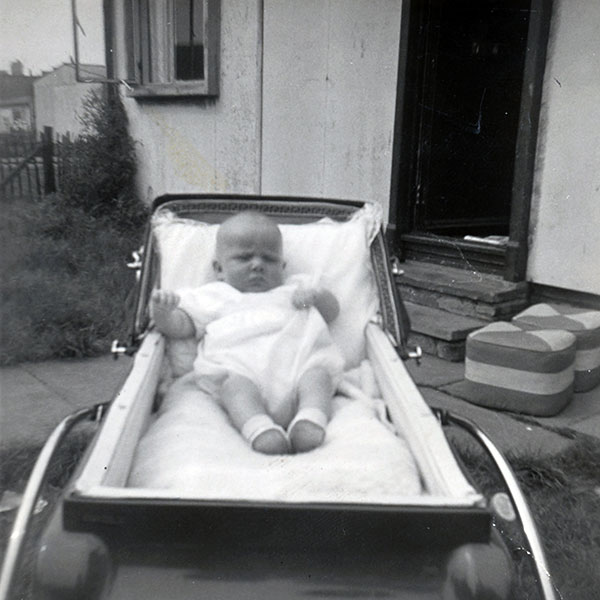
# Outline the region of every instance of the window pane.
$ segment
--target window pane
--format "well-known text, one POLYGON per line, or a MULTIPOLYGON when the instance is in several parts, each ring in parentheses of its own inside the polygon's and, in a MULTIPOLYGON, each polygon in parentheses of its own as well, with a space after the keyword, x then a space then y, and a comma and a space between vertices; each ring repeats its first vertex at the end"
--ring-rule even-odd
POLYGON ((151 24, 151 15, 150 11, 149 0, 141 0, 139 4, 140 35, 138 40, 139 46, 139 54, 138 67, 141 77, 142 82, 149 83, 153 81, 152 65, 151 24))
POLYGON ((204 79, 204 46, 203 33, 204 29, 203 0, 174 0, 174 14, 175 72, 175 80, 195 80, 204 79))
POLYGON ((136 65, 136 57, 138 53, 137 39, 139 44, 139 34, 140 26, 138 21, 139 17, 139 7, 135 0, 128 0, 125 4, 125 31, 126 57, 127 79, 130 81, 141 81, 141 76, 138 77, 139 71, 136 65))

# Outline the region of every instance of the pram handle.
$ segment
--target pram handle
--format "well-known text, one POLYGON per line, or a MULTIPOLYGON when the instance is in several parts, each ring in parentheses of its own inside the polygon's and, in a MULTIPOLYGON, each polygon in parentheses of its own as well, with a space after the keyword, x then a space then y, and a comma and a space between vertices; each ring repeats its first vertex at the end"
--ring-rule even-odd
POLYGON ((103 403, 74 412, 63 419, 52 432, 39 454, 27 483, 10 535, 0 575, 0 600, 7 600, 10 596, 10 591, 17 568, 18 568, 24 544, 39 495, 48 475, 50 464, 58 449, 72 428, 78 423, 86 419, 97 421, 101 420, 108 403, 103 403))
POLYGON ((492 460, 500 474, 512 501, 519 519, 523 527, 523 531, 528 544, 538 577, 538 581, 543 600, 556 600, 555 586, 552 579, 539 534, 534 520, 515 474, 506 458, 500 450, 478 425, 469 419, 454 414, 442 409, 431 407, 442 424, 454 424, 465 430, 475 438, 492 460))

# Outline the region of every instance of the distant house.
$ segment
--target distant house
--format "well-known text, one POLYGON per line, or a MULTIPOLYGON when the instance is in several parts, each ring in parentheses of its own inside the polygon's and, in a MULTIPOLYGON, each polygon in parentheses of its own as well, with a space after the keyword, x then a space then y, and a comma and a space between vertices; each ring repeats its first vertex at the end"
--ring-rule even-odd
POLYGON ((105 15, 111 78, 128 82, 120 87, 140 156, 139 187, 149 200, 164 192, 228 192, 370 199, 382 204, 393 248, 403 257, 446 266, 458 261, 473 271, 491 272, 510 282, 528 282, 542 294, 570 290, 597 303, 600 292, 600 60, 600 3, 587 0, 529 0, 474 2, 447 0, 349 0, 330 2, 231 0, 192 0, 185 15, 179 4, 166 1, 112 0, 105 15))
MULTIPOLYGON (((64 64, 43 75, 34 83, 34 103, 36 119, 36 128, 39 132, 46 126, 52 127, 57 134, 70 134, 75 137, 82 129, 82 124, 79 118, 82 113, 83 102, 90 92, 94 91, 101 94, 104 87, 102 83, 84 83, 76 81, 75 68, 73 64, 64 64)), ((82 64, 79 68, 81 73, 87 79, 102 79, 106 77, 106 70, 104 66, 82 64)))
POLYGON ((34 111, 34 90, 33 86, 38 77, 23 74, 23 64, 19 61, 14 61, 11 65, 11 72, 0 71, 0 133, 24 130, 32 130, 35 124, 34 111))

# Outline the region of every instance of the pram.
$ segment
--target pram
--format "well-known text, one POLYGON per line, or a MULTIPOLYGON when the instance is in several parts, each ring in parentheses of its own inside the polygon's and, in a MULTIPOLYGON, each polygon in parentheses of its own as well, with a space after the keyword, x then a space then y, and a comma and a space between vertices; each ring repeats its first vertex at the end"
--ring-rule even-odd
MULTIPOLYGON (((378 207, 366 202, 226 195, 168 195, 156 199, 143 251, 131 333, 126 345, 115 345, 114 352, 136 354, 132 370, 102 420, 102 424, 53 513, 40 544, 36 568, 37 597, 42 598, 250 598, 285 597, 510 598, 513 574, 510 557, 493 524, 496 517, 489 498, 471 484, 445 437, 441 422, 453 422, 471 431, 497 462, 530 543, 544 599, 555 597, 536 530, 510 468, 488 438, 471 422, 428 408, 403 363, 419 353, 407 346, 408 320, 395 286, 378 207), (195 350, 194 340, 168 341, 154 330, 147 307, 151 291, 158 286, 173 288, 200 284, 209 279, 216 227, 225 217, 244 209, 264 211, 280 223, 289 273, 307 272, 333 289, 343 308, 331 331, 346 359, 346 371, 334 403, 334 411, 323 447, 301 456, 265 457, 248 449, 214 399, 199 392, 190 373, 195 350)), ((61 423, 42 452, 25 495, 5 561, 1 592, 7 595, 19 558, 21 542, 50 457, 71 426, 91 413, 82 410, 61 423)))

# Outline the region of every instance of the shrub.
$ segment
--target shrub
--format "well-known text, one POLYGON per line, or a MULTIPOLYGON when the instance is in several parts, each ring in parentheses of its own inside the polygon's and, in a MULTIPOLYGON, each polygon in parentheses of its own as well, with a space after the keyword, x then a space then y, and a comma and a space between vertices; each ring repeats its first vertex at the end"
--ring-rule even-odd
POLYGON ((83 127, 81 135, 72 142, 64 144, 63 155, 63 165, 60 186, 65 202, 70 205, 79 207, 94 216, 107 218, 119 228, 125 230, 138 227, 146 212, 136 193, 135 186, 136 161, 135 144, 127 129, 127 116, 118 94, 101 94, 91 91, 83 102, 83 111, 80 117, 83 127))

